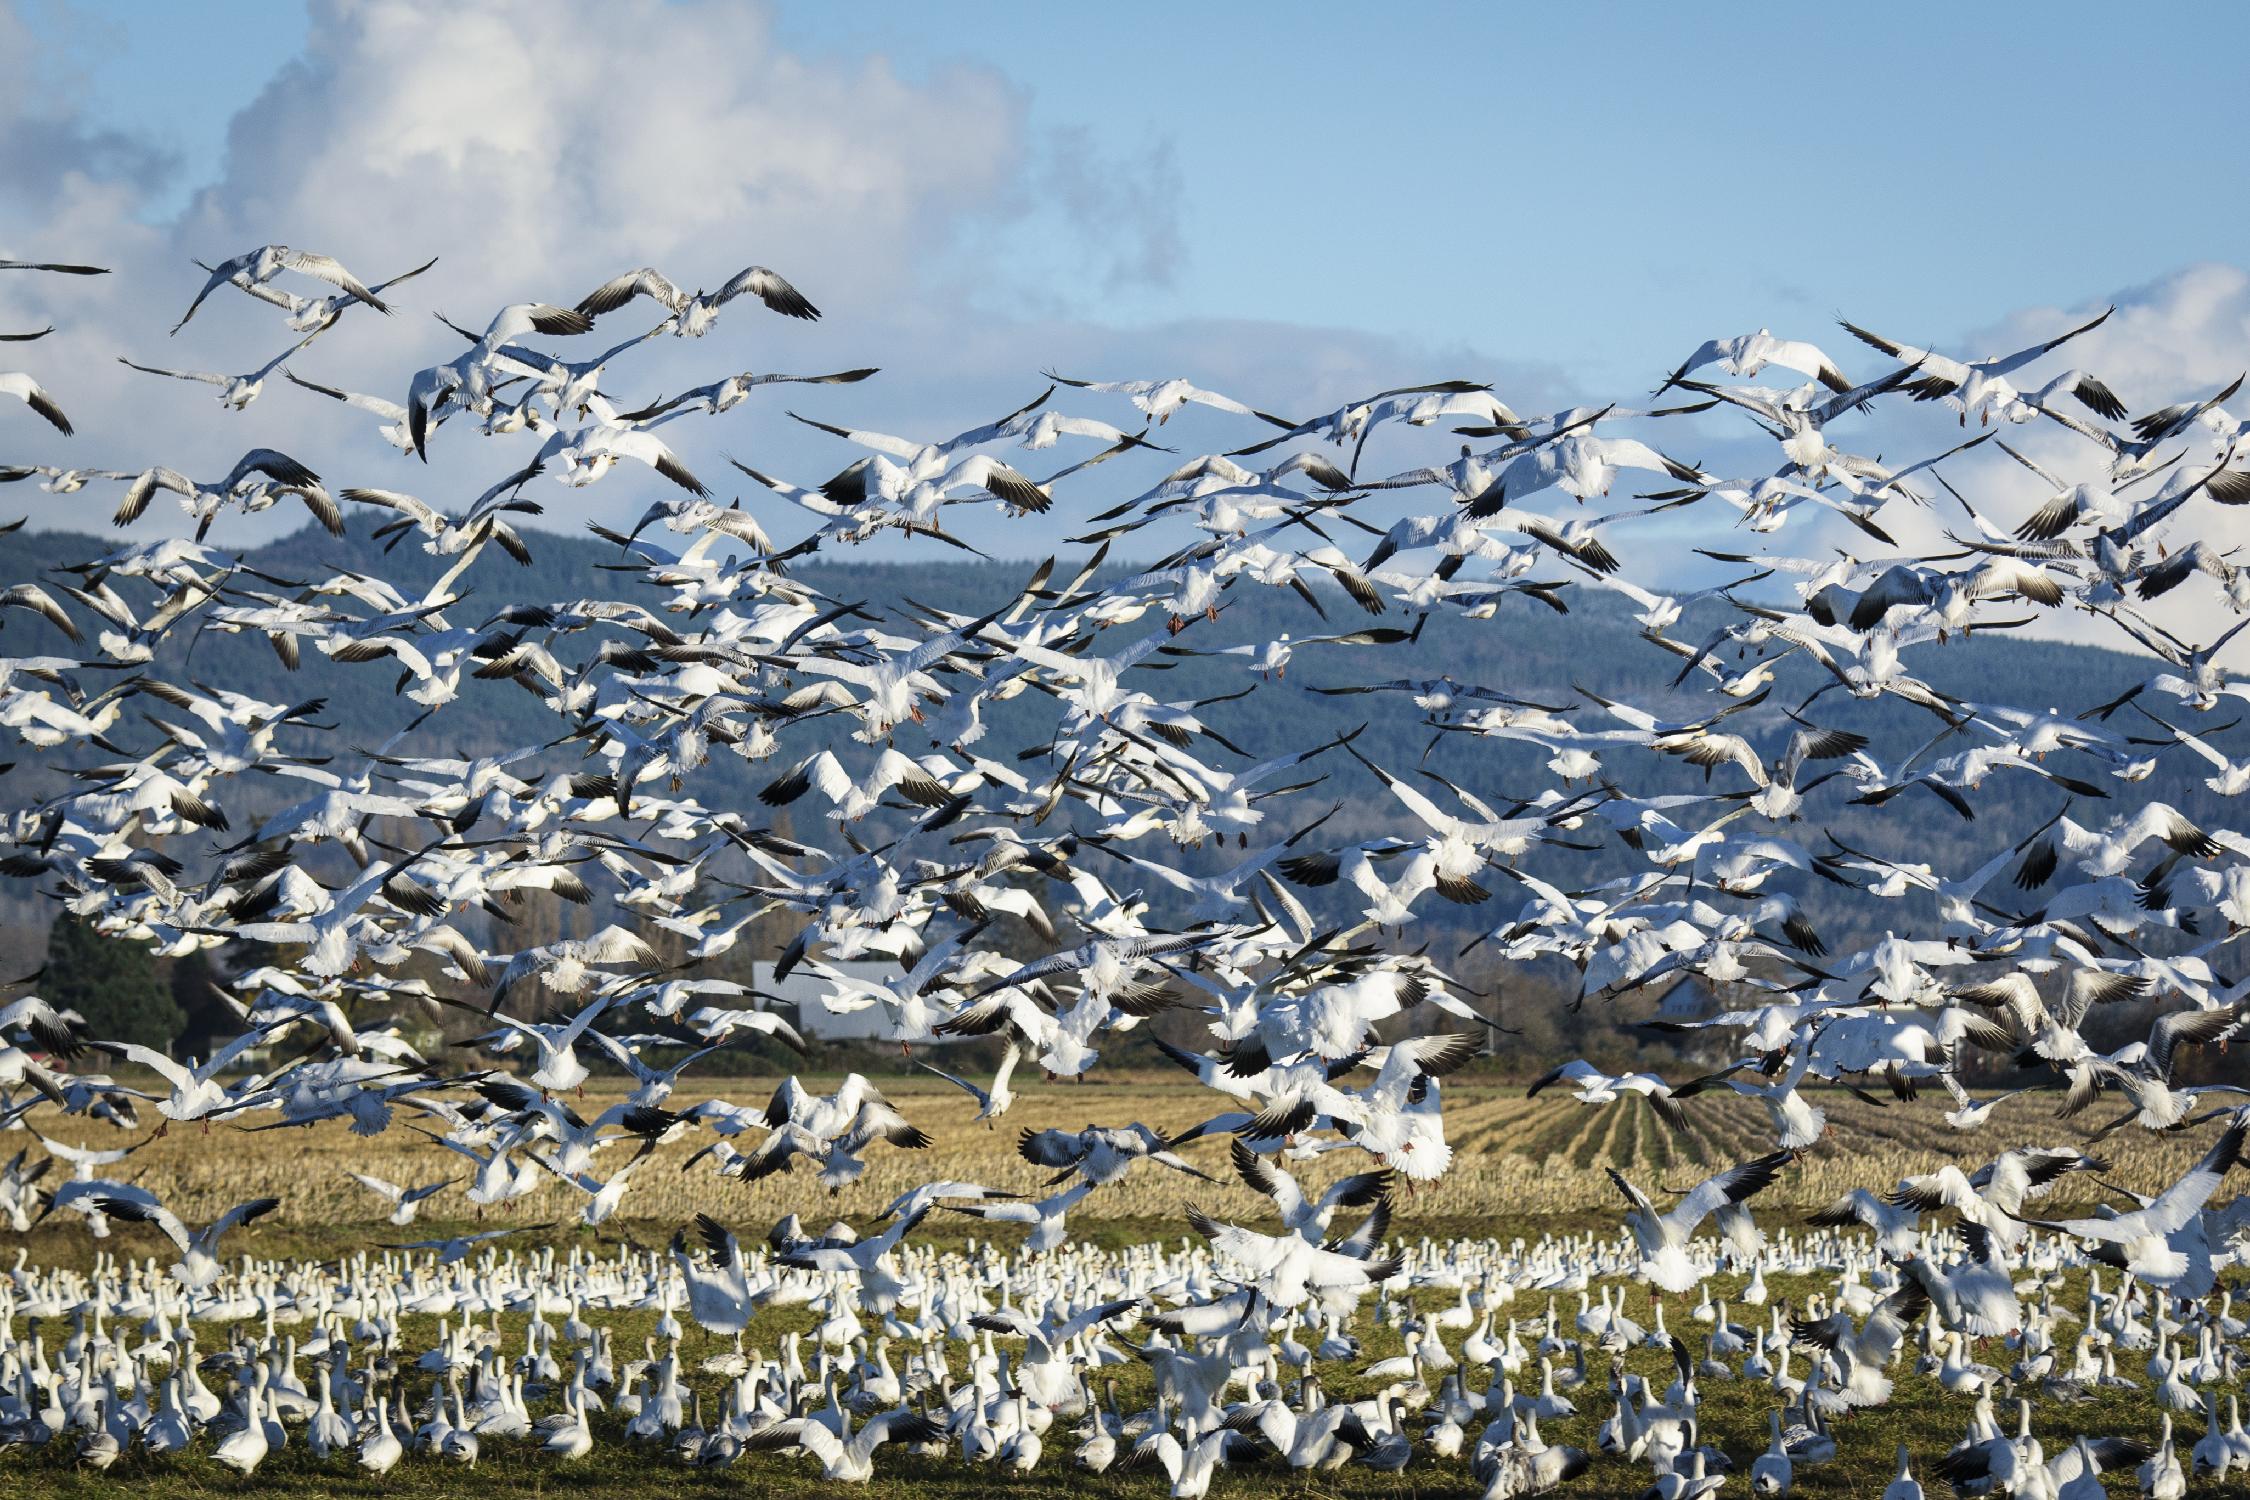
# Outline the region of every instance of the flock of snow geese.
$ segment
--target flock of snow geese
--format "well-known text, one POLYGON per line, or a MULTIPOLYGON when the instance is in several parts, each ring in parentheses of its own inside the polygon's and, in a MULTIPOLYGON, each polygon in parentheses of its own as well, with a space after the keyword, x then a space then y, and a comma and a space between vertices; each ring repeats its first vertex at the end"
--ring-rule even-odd
MULTIPOLYGON (((876 372, 733 374, 673 397, 617 394, 635 345, 819 309, 763 266, 696 293, 642 267, 567 305, 515 303, 376 396, 287 369, 312 342, 389 314, 428 264, 370 284, 332 257, 272 244, 214 264, 173 331, 255 300, 287 321, 289 347, 255 371, 133 368, 216 388, 225 423, 287 381, 366 414, 399 456, 378 482, 338 487, 298 455, 257 446, 220 475, 12 464, 0 480, 113 496, 120 528, 169 493, 191 522, 0 591, 0 617, 44 616, 68 651, 0 657, 0 726, 70 774, 63 792, 0 817, 0 874, 109 937, 174 956, 247 941, 274 961, 227 977, 241 1031, 200 1060, 102 1036, 26 987, 0 1008, 4 1124, 32 1140, 0 1174, 9 1219, 152 1225, 178 1248, 176 1265, 98 1253, 91 1271, 18 1263, 0 1286, 0 1447, 62 1446, 88 1467, 189 1450, 246 1474, 286 1444, 368 1469, 646 1443, 706 1467, 781 1449, 836 1480, 868 1481, 884 1447, 1028 1470, 1044 1461, 1160 1466, 1176 1496, 1203 1495, 1219 1469, 1457 1464, 1495 1497, 1545 1492, 1600 1464, 1646 1465, 1657 1500, 1700 1500, 1731 1483, 1779 1497, 1913 1366, 1975 1406, 1950 1453, 1900 1455, 1891 1500, 1938 1474, 1960 1491, 2088 1500, 2123 1466, 2159 1497, 2250 1459, 2232 1397, 2247 1336, 2220 1278, 2250 1247, 2250 1210, 2220 1191, 2250 1128, 2243 1088, 2190 1081, 2250 1015, 2228 951, 2250 921, 2250 840, 2152 801, 2113 815, 2165 755, 2206 762, 2221 797, 2250 786, 2214 719, 2250 685, 2218 660, 2244 619, 2199 645, 2161 625, 2149 601, 2192 586, 2229 616, 2250 608, 2226 507, 2250 501, 2236 386, 2138 417, 2093 373, 2028 374, 2101 320, 1994 358, 1954 357, 1846 325, 1861 350, 1751 335, 1705 343, 1644 404, 1525 415, 1468 381, 1385 391, 1300 421, 1179 380, 1065 380, 991 424, 930 442, 814 421, 852 460, 812 483, 762 473, 723 503, 665 439, 669 423, 722 416, 774 383, 857 383, 876 372), (601 1225, 659 1142, 707 1137, 689 1169, 754 1180, 797 1168, 842 1193, 873 1154, 933 1144, 863 1075, 823 1093, 787 1078, 764 1105, 678 1099, 683 1072, 746 1036, 804 1044, 770 997, 705 971, 761 918, 793 931, 780 958, 901 1049, 971 1034, 1005 1042, 995 1074, 950 1078, 991 1126, 1015 1101, 1019 1065, 1073 1080, 1159 1013, 1205 1017, 1204 1045, 1157 1044, 1215 1097, 1211 1118, 1171 1137, 1134 1120, 1022 1133, 1048 1197, 931 1180, 883 1209, 880 1233, 687 1225, 666 1251, 527 1248, 501 1227, 318 1263, 260 1257, 247 1226, 281 1205, 260 1198, 199 1224, 70 1129, 342 1124, 429 1137, 431 1182, 359 1181, 403 1227, 460 1169, 480 1211, 560 1177, 601 1225), (1492 1004, 1413 939, 1433 901, 1479 909, 1481 971, 1561 959, 1593 1002, 1692 976, 1741 1001, 1718 1016, 1660 1022, 1736 1059, 1693 1083, 1564 1062, 1539 1080, 1596 1107, 1639 1095, 1672 1125, 1722 1090, 1764 1107, 1773 1148, 1674 1193, 1615 1174, 1623 1233, 1412 1242, 1391 1215, 1450 1167, 1444 1080, 1492 1045, 1492 1004), (2136 1199, 2075 1146, 2030 1145, 1850 1193, 1800 1229, 1749 1210, 1825 1131, 1816 1082, 1951 1100, 1947 1124, 1974 1132, 1992 1113, 1967 1080, 2008 1060, 2066 1116, 2122 1104, 2114 1130, 2209 1134, 2191 1171, 2136 1199), (979 614, 827 596, 788 564, 879 536, 964 547, 951 506, 1048 516, 1191 403, 1249 439, 1087 510, 1078 564, 1043 563, 979 614), (1164 690, 1159 669, 1192 652, 1284 705, 1299 652, 1429 728, 1538 750, 1552 782, 1506 795, 1378 763, 1351 733, 1259 760, 1164 690), (1596 589, 1622 594, 1654 655, 1643 700, 1527 701, 1506 682, 1398 679, 1379 665, 1431 612, 1506 624, 1596 589), (1909 652, 2023 620, 1998 609, 2098 616, 2153 657, 2145 683, 2085 712, 1966 701, 1911 674, 1909 652), (469 570, 531 558, 537 482, 642 484, 657 496, 628 527, 594 526, 653 600, 473 601, 469 570), (1824 798, 1876 806, 1921 788, 1967 820, 1983 798, 2069 797, 2030 838, 1952 872, 1805 837, 1824 798), (167 650, 204 632, 265 638, 289 674, 311 650, 412 701, 414 723, 372 750, 334 742, 319 700, 203 683, 167 650), (355 571, 281 578, 212 543, 215 525, 290 501, 338 535, 355 507, 444 562, 427 588, 355 571), (1271 1223, 1226 1224, 1190 1203, 1183 1240, 1110 1250, 1071 1241, 1065 1219, 1133 1172, 1237 1177, 1272 1203, 1271 1223), (1635 523, 1693 508, 1769 538, 1788 527, 1877 545, 1718 552, 1754 576, 1690 594, 1627 581, 1635 523), (463 679, 515 683, 552 712, 551 737, 470 757, 432 752, 423 724, 462 700, 463 679), (2025 467, 2053 493, 2013 531, 1943 469, 1961 450, 2030 427, 2069 448, 2025 467), (2188 1432, 2040 1444, 2032 1411, 2125 1385, 2146 1384, 2188 1432), (1916 401, 1957 413, 1945 450, 1904 463, 1839 447, 1873 407, 1916 401), (1297 639, 1228 641, 1229 594, 1263 587, 1364 617, 1297 639), (1729 1456, 1698 1421, 1701 1390, 1746 1379, 1772 1387, 1770 1442, 1729 1456), (431 444, 498 443, 504 474, 467 504, 411 493, 431 444), (1699 411, 1772 439, 1758 472, 1708 473, 1665 436, 1699 411), (1317 786, 1343 769, 1377 787, 1397 831, 1337 845, 1317 786), (1811 879, 1881 911, 1882 938, 1830 954, 1800 901, 1811 879), (1817 716, 1831 690, 1932 734, 1898 763, 1817 716), (477 1013, 490 1066, 433 1064, 412 1041, 443 1006, 477 1013), (1370 436, 1438 427, 1458 457, 1386 476, 1359 472, 1370 436), (590 909, 579 936, 509 950, 511 917, 550 898, 590 909), (754 808, 697 800, 711 757, 770 765, 754 808), (937 1209, 1030 1231, 1020 1248, 914 1239, 937 1209), (2158 1001, 2146 1038, 2106 1052, 2086 1035, 2095 1006, 2158 1001), (1143 568, 1109 567, 1109 547, 1152 523, 1194 539, 1143 568), (662 320, 590 359, 546 349, 634 311, 662 320), (1945 552, 1899 550, 1884 512, 1948 512, 1945 552), (597 1065, 631 1079, 630 1096, 588 1121, 569 1101, 597 1065), (1675 759, 1707 771, 1701 791, 1637 796, 1634 772, 1675 759), (1038 743, 996 744, 993 708, 1042 701, 1038 743), (1576 1406, 1610 1409, 1585 1451, 1541 1438, 1576 1406), (1818 664, 1824 686, 1783 710, 1775 671, 1791 655, 1818 664), (1557 853, 1593 847, 1628 871, 1572 888, 1557 853), (777 831, 771 811, 810 799, 830 825, 816 837, 777 831), (1146 1366, 1151 1404, 1126 1411, 1105 1368, 1146 1366), (753 1320, 787 1306, 813 1321, 762 1351, 753 1320), (2077 1183, 2106 1207, 2044 1218, 2037 1200, 2077 1183), (1670 1385, 1624 1368, 1643 1344, 1671 1358, 1670 1385), (639 1352, 611 1341, 625 1314, 654 1320, 639 1352), (1333 1151, 1350 1169, 1322 1185, 1292 1175, 1333 1151), (1044 478, 1022 457, 1052 447, 1073 460, 1044 478), (1405 1352, 1368 1363, 1375 1328, 1405 1352)), ((68 378, 1 373, 31 415, 10 445, 70 434, 68 378)), ((96 266, 0 261, 0 276, 98 275, 96 266)))

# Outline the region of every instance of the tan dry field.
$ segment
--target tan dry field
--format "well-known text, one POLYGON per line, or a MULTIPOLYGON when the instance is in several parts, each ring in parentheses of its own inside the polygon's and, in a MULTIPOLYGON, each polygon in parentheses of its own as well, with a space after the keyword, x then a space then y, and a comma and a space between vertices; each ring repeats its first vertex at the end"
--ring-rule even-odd
MULTIPOLYGON (((1456 1161, 1442 1180, 1396 1195, 1396 1226, 1512 1236, 1560 1219, 1613 1218, 1619 1202, 1604 1169, 1615 1165, 1652 1190, 1682 1189, 1718 1167, 1771 1149, 1772 1134, 1757 1103, 1723 1095, 1689 1102, 1690 1131, 1674 1136, 1639 1099, 1604 1108, 1576 1104, 1558 1089, 1527 1100, 1523 1086, 1470 1076, 1446 1084, 1445 1112, 1456 1161)), ((1037 1195, 1049 1175, 1016 1154, 1019 1130, 1139 1121, 1173 1134, 1207 1118, 1227 1102, 1181 1075, 1128 1074, 1075 1083, 1019 1079, 1020 1098, 995 1130, 973 1123, 974 1103, 942 1080, 920 1073, 876 1079, 887 1095, 936 1141, 922 1152, 875 1146, 862 1179, 831 1197, 805 1167, 751 1185, 714 1176, 707 1163, 679 1170, 710 1133, 664 1147, 638 1171, 611 1233, 666 1234, 701 1211, 759 1230, 790 1211, 817 1226, 839 1216, 863 1223, 901 1191, 943 1177, 1037 1195)), ((155 1189, 192 1223, 252 1196, 280 1197, 279 1213, 235 1244, 255 1254, 275 1227, 319 1237, 363 1225, 396 1239, 375 1198, 346 1175, 354 1169, 404 1184, 467 1177, 471 1164, 403 1126, 415 1113, 407 1107, 380 1137, 359 1138, 339 1124, 262 1131, 229 1124, 176 1127, 112 1170, 155 1189)), ((1900 1178, 1953 1160, 1968 1170, 2010 1146, 2034 1143, 2087 1148, 2111 1161, 2110 1180, 2145 1191, 2163 1187, 2208 1144, 2205 1131, 2163 1140, 2132 1127, 2094 1143, 2090 1125, 2115 1116, 2108 1100, 2079 1120, 2055 1120, 2053 1093, 2008 1100, 1982 1132, 1950 1130, 1937 1097, 1876 1108, 1839 1089, 1815 1095, 1831 1120, 1828 1135, 1757 1202, 1763 1217, 1783 1221, 1859 1185, 1885 1191, 1900 1178)), ((1217 1185, 1147 1165, 1074 1210, 1071 1223, 1179 1221, 1191 1198, 1221 1216, 1256 1217, 1262 1205, 1229 1171, 1224 1136, 1181 1148, 1217 1185)), ((478 1214, 455 1187, 424 1205, 432 1223, 575 1224, 583 1198, 552 1180, 525 1199, 478 1214)), ((674 1095, 675 1109, 714 1095, 745 1105, 762 1104, 772 1079, 712 1078, 674 1095)), ((1366 1168, 1361 1153, 1342 1149, 1292 1167, 1308 1183, 1366 1168)), ((621 1095, 601 1079, 566 1102, 588 1119, 621 1095)), ((130 1139, 107 1128, 79 1126, 63 1139, 108 1148, 130 1139)), ((595 1168, 602 1177, 626 1160, 630 1144, 608 1147, 595 1168)), ((2090 1201, 2094 1185, 2074 1178, 2073 1200, 2090 1201)))

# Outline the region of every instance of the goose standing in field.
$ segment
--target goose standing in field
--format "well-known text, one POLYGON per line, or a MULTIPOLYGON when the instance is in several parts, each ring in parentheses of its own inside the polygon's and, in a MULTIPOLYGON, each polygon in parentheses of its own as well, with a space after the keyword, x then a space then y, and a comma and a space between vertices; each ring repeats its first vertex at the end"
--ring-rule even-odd
POLYGON ((1902 1443, 1898 1447, 1897 1474, 1883 1492, 1882 1500, 1923 1500, 1924 1490, 1912 1475, 1911 1454, 1906 1444, 1902 1443))

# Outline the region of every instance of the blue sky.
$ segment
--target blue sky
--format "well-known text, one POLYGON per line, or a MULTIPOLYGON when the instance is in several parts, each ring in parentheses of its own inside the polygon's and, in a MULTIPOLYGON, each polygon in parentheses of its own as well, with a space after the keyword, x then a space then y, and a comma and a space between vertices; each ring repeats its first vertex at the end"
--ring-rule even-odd
MULTIPOLYGON (((1077 131, 1112 161, 1162 147, 1178 177, 1178 253, 1164 278, 1115 283, 1054 262, 1031 237, 1000 233, 993 252, 1015 298, 1113 322, 1225 316, 1338 323, 1440 345, 1456 342, 1567 367, 1591 383, 1633 379, 1718 328, 1843 313, 1908 336, 1941 338, 2023 305, 2069 305, 2250 244, 2250 202, 2228 182, 2248 11, 2227 5, 2168 7, 2158 27, 2144 11, 2107 5, 1917 8, 1417 5, 1382 14, 1360 5, 1079 7, 861 4, 778 6, 774 32, 793 51, 845 60, 880 53, 908 80, 963 66, 997 72, 1040 130, 1077 131)), ((149 211, 171 211, 220 171, 230 119, 306 42, 306 10, 290 0, 232 0, 224 7, 38 0, 25 18, 82 78, 93 116, 176 150, 181 166, 149 211)))
MULTIPOLYGON (((0 253, 99 259, 120 269, 94 286, 33 277, 0 283, 0 328, 59 325, 39 351, 81 433, 22 437, 10 461, 225 469, 249 442, 328 454, 337 472, 457 505, 524 461, 512 445, 444 440, 427 470, 385 448, 355 413, 287 388, 216 420, 205 389, 123 371, 114 356, 207 369, 253 369, 280 350, 272 317, 246 299, 221 299, 176 341, 164 337, 211 259, 275 240, 332 252, 372 279, 441 256, 389 319, 364 319, 291 359, 295 373, 397 399, 409 374, 459 347, 430 313, 473 322, 526 297, 566 302, 639 263, 706 286, 753 262, 781 268, 829 313, 818 325, 734 315, 712 340, 656 340, 603 383, 634 404, 737 370, 885 369, 853 388, 791 388, 710 422, 669 427, 696 473, 729 477, 728 458, 815 483, 853 454, 786 413, 928 439, 977 425, 1039 394, 1044 368, 1097 379, 1186 376, 1269 409, 1307 416, 1392 386, 1451 377, 1486 381, 1521 412, 1640 397, 1698 343, 1762 327, 1824 344, 1850 374, 1872 376, 1879 360, 1834 327, 1840 315, 1904 340, 1976 355, 2019 346, 2117 301, 2120 315, 2066 356, 2098 367, 2135 410, 2216 388, 2250 360, 2250 212, 2233 179, 2236 82, 2250 11, 2209 5, 2145 16, 2079 3, 2008 13, 1982 8, 1343 6, 750 5, 701 0, 237 0, 220 7, 91 0, 0 0, 0 253)), ((1718 473, 1770 459, 1746 423, 1689 417, 1662 434, 1718 473)), ((543 525, 631 522, 647 486, 615 479, 582 491, 545 487, 543 525)), ((1052 550, 1055 530, 964 506, 961 533, 1005 556, 1052 550)), ((1918 407, 1905 427, 1857 434, 1867 453, 1930 453, 1958 439, 1946 414, 1918 407)), ((1073 515, 1138 491, 1160 460, 1122 460, 1074 482, 1073 515)), ((1450 457, 1444 433, 1382 433, 1367 451, 1369 473, 1450 457)), ((1191 411, 1156 434, 1184 457, 1237 445, 1240 428, 1191 411)), ((1989 452, 1962 465, 2009 510, 2026 478, 1989 452)), ((34 525, 86 525, 86 505, 17 488, 34 525)), ((1649 526, 1659 556, 1712 523, 1698 511, 1649 526)), ((280 512, 229 523, 243 541, 298 523, 280 512)), ((1131 421, 1117 399, 1060 397, 1073 411, 1131 421)), ((755 490, 743 498, 785 530, 804 518, 755 490)), ((1179 541, 1151 530, 1134 541, 1153 557, 1179 541)), ((1818 550, 1817 529, 1780 544, 1818 550)))

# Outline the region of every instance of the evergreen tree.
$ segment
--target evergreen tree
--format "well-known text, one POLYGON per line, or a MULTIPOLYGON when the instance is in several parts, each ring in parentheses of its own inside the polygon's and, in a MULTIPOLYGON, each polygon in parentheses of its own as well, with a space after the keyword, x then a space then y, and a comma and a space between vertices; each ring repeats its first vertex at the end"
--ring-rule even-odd
POLYGON ((92 1034, 100 1039, 133 1042, 166 1050, 186 1019, 158 971, 155 957, 141 944, 106 937, 76 918, 65 914, 49 930, 46 963, 38 985, 42 997, 59 1009, 75 1009, 83 1015, 92 1034))
POLYGON ((182 1016, 174 1040, 182 1054, 207 1057, 216 1043, 221 1043, 243 1029, 235 1010, 225 1002, 220 987, 221 974, 204 950, 196 950, 172 962, 168 977, 169 995, 182 1016))

